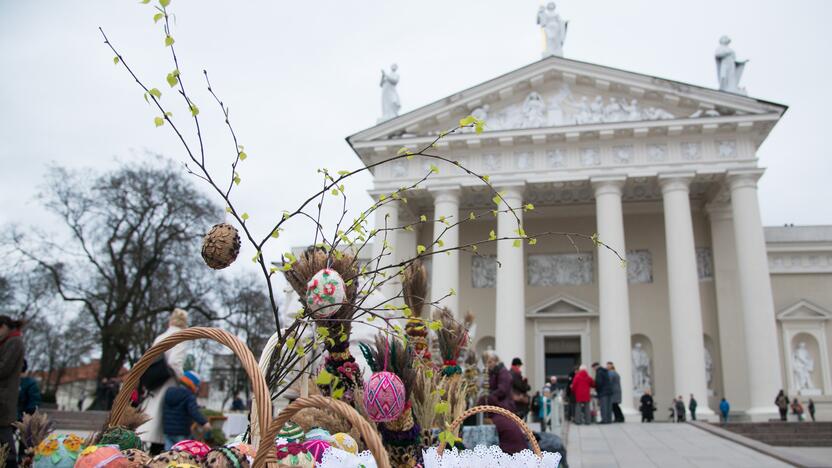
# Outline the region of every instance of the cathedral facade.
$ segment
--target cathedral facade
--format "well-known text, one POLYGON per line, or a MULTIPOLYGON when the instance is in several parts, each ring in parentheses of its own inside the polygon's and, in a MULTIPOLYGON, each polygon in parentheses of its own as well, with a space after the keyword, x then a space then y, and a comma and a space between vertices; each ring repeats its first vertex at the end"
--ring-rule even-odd
MULTIPOLYGON (((736 410, 755 420, 775 414, 774 397, 782 387, 791 395, 812 396, 822 413, 832 399, 829 358, 832 348, 832 227, 764 227, 761 222, 756 183, 764 173, 755 155, 787 107, 732 92, 719 91, 549 55, 540 61, 380 123, 346 139, 365 166, 389 158, 402 148, 420 149, 470 113, 486 122, 483 133, 467 131, 446 135, 436 145, 435 152, 488 177, 508 205, 517 208, 532 203, 534 210, 517 210, 526 233, 559 233, 539 237, 534 245, 506 240, 481 245, 478 250, 433 256, 427 261, 432 295, 460 316, 470 310, 476 317, 475 347, 480 351, 493 348, 505 362, 521 357, 533 387, 540 388, 549 375, 564 377, 576 364, 612 361, 622 377, 623 409, 634 412, 640 394, 650 388, 660 407, 678 395, 695 395, 707 416, 724 395, 736 410), (608 249, 568 233, 597 234, 608 249)), ((424 178, 434 163, 439 170, 407 195, 408 203, 387 204, 377 211, 377 224, 404 225, 422 218, 457 220, 493 207, 493 192, 478 179, 452 165, 417 156, 374 167, 372 196, 379 197, 424 178)), ((387 238, 392 260, 415 257, 418 245, 429 245, 441 231, 445 246, 464 245, 487 238, 513 236, 518 223, 508 212, 463 223, 450 231, 439 221, 418 224, 414 231, 398 231, 387 238)))

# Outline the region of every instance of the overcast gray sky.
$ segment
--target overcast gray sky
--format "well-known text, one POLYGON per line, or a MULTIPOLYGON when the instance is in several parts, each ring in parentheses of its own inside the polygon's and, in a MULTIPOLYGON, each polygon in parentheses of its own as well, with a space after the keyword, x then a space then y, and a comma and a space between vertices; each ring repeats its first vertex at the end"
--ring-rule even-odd
MULTIPOLYGON (((212 105, 202 83, 201 69, 208 69, 215 89, 230 106, 235 128, 250 157, 241 168, 243 182, 236 196, 256 226, 264 226, 311 191, 318 167, 349 168, 359 164, 343 137, 372 125, 379 114, 378 69, 398 62, 404 112, 540 59, 542 40, 534 19, 540 0, 414 1, 244 1, 173 0, 174 32, 181 68, 205 121, 210 160, 223 168, 234 154, 216 107, 212 105)), ((832 91, 829 87, 832 3, 828 1, 620 0, 565 0, 557 2, 561 14, 571 22, 564 52, 567 57, 710 87, 716 85, 713 52, 722 33, 730 35, 739 58, 751 60, 742 79, 751 96, 785 104, 791 107, 758 152, 768 171, 759 186, 764 224, 832 224, 828 111, 832 106, 832 91)), ((115 161, 142 158, 146 149, 182 160, 186 157, 168 128, 154 129, 153 112, 123 68, 116 66, 96 27, 101 25, 138 73, 164 92, 163 101, 170 103, 175 97, 163 80, 172 67, 150 7, 133 0, 39 1, 0 1, 0 169, 2 176, 0 223, 49 224, 49 219, 33 199, 49 162, 75 167, 112 167, 115 161)), ((368 204, 369 177, 355 179, 349 188, 355 208, 368 204)), ((308 243, 301 229, 280 239, 281 248, 308 243)), ((177 100, 172 112, 181 119, 188 112, 177 100)))

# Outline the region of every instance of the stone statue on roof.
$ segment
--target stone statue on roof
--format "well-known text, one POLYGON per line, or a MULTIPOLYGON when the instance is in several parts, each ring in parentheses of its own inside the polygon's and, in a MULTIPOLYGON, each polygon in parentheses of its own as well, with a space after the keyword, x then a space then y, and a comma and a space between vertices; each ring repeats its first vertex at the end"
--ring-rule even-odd
POLYGON ((563 57, 563 47, 567 31, 568 21, 564 21, 556 11, 556 6, 554 2, 550 2, 545 7, 541 5, 537 15, 537 23, 542 29, 546 37, 546 47, 543 53, 543 57, 554 56, 563 57))
POLYGON ((744 88, 739 87, 739 82, 742 76, 745 66, 748 61, 737 61, 735 51, 729 46, 731 39, 727 35, 720 38, 720 44, 716 50, 715 55, 719 86, 720 90, 734 93, 747 94, 744 88))

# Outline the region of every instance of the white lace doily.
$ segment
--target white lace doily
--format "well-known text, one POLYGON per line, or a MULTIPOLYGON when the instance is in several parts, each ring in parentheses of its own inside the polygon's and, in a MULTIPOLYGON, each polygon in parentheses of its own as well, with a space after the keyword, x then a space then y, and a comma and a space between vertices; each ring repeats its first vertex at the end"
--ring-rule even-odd
POLYGON ((321 462, 316 464, 316 468, 377 468, 377 464, 371 452, 366 450, 355 455, 334 447, 330 447, 323 454, 321 462))
POLYGON ((522 467, 529 468, 557 468, 562 456, 557 453, 543 452, 543 458, 537 458, 532 451, 527 449, 512 455, 505 454, 498 446, 489 446, 479 445, 472 450, 468 449, 461 451, 455 449, 446 449, 440 458, 435 447, 431 447, 423 451, 424 468, 478 468, 487 467, 510 468, 522 467))

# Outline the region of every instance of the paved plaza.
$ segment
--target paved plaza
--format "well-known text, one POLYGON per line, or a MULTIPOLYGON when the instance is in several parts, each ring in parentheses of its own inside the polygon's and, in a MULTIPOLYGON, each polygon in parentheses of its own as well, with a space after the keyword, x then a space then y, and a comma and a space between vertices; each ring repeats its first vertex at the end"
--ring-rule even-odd
POLYGON ((570 468, 645 467, 671 467, 675 468, 698 467, 750 467, 788 467, 789 465, 757 452, 686 424, 655 423, 651 424, 624 423, 622 424, 582 426, 571 425, 568 442, 568 460, 570 468))

